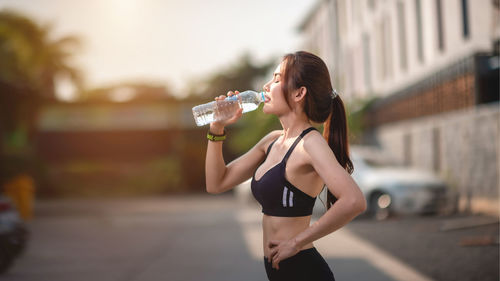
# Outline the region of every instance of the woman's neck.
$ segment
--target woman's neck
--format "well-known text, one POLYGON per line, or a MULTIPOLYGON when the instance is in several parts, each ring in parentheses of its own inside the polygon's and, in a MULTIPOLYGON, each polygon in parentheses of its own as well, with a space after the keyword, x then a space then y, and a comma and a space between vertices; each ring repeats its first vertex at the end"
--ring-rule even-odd
POLYGON ((283 141, 289 138, 294 138, 298 136, 304 130, 312 126, 305 114, 299 115, 292 113, 279 117, 279 119, 283 129, 283 141))

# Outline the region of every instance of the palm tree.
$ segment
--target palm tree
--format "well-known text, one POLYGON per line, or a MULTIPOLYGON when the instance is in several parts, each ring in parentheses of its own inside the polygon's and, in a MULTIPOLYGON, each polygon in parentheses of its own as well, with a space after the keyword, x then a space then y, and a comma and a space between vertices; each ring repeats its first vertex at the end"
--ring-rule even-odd
MULTIPOLYGON (((52 27, 48 25, 39 25, 31 19, 19 13, 8 10, 0 10, 0 141, 1 141, 22 146, 28 143, 33 133, 36 113, 39 106, 42 101, 55 99, 55 80, 60 75, 64 75, 72 80, 76 87, 80 89, 82 85, 82 76, 79 70, 71 65, 69 60, 74 52, 80 45, 80 40, 74 36, 66 36, 54 39, 51 35, 52 27)), ((0 142, 0 152, 3 147, 0 142)))

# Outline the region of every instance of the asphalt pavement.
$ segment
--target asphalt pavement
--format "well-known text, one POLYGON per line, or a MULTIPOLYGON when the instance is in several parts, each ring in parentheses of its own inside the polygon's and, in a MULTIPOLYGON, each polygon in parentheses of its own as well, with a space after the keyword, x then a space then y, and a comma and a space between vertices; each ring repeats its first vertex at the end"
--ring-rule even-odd
POLYGON ((445 281, 467 280, 474 281, 499 281, 499 229, 498 218, 480 215, 466 214, 454 214, 456 215, 395 217, 385 221, 356 220, 349 224, 348 229, 359 237, 368 240, 371 244, 383 249, 399 260, 410 265, 416 270, 436 280, 445 281))
MULTIPOLYGON (((35 219, 29 223, 31 235, 27 249, 10 270, 1 280, 23 281, 52 280, 70 281, 89 280, 96 281, 197 280, 222 281, 267 280, 263 266, 261 220, 260 210, 254 205, 242 205, 229 195, 196 195, 135 199, 49 200, 37 201, 35 207, 35 219)), ((425 217, 404 219, 397 218, 382 223, 364 219, 353 221, 345 228, 317 241, 315 245, 331 267, 338 281, 358 280, 382 281, 405 280, 411 281, 440 280, 498 280, 498 243, 476 246, 478 231, 487 226, 489 234, 498 236, 498 224, 492 223, 477 227, 441 231, 438 227, 452 218, 425 217), (456 256, 461 257, 472 251, 476 251, 473 269, 464 262, 450 263, 456 256), (460 272, 463 278, 453 279, 454 265, 469 269, 460 272), (448 240, 463 243, 465 238, 465 246, 442 242, 448 240), (490 279, 469 279, 477 270, 476 276, 490 279), (469 231, 467 237, 461 236, 462 231, 469 231), (445 252, 440 256, 433 252, 445 252), (440 266, 448 269, 439 271, 440 266)))

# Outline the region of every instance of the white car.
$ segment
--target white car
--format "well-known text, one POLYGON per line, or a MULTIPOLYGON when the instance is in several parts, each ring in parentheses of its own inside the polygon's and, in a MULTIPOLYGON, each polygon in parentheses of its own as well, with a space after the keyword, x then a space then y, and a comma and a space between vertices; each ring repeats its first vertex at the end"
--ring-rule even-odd
POLYGON ((448 205, 450 194, 446 183, 436 175, 430 172, 421 170, 398 166, 388 166, 377 164, 373 161, 363 149, 354 147, 351 152, 351 160, 354 166, 354 171, 352 176, 364 194, 368 204, 367 214, 377 219, 384 219, 388 217, 392 214, 435 214, 445 209, 448 205))

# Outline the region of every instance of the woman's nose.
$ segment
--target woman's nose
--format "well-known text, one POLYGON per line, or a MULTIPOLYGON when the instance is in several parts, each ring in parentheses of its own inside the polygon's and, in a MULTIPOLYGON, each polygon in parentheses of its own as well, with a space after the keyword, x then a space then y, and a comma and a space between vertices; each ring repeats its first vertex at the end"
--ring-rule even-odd
POLYGON ((268 83, 266 84, 264 84, 263 89, 265 92, 269 92, 269 90, 268 83))

